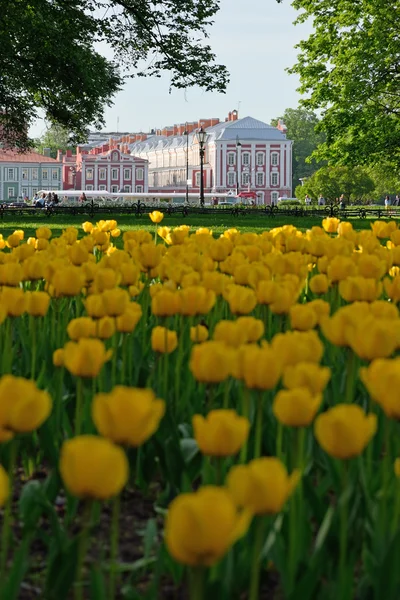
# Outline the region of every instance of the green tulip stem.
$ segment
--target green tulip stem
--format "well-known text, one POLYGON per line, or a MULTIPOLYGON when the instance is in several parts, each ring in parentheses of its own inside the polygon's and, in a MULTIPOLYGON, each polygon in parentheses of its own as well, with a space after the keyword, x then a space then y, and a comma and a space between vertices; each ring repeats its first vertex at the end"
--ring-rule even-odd
POLYGON ((192 567, 189 572, 189 577, 190 597, 189 595, 190 600, 204 600, 204 594, 205 572, 203 567, 192 567))
POLYGON ((255 520, 255 525, 256 527, 254 544, 253 549, 253 554, 251 570, 251 574, 249 596, 249 600, 259 600, 260 574, 260 558, 264 537, 264 521, 263 517, 258 516, 255 520))
MULTIPOLYGON (((125 384, 126 374, 126 368, 127 346, 128 337, 127 339, 127 333, 123 333, 122 336, 122 359, 121 378, 121 382, 123 386, 125 384)), ((129 382, 128 385, 131 385, 131 382, 129 382)))
POLYGON ((83 567, 86 556, 89 539, 89 534, 91 521, 92 501, 86 501, 82 518, 82 528, 79 541, 78 548, 75 588, 74 596, 75 600, 84 600, 83 587, 83 567))
POLYGON ((347 462, 343 461, 342 468, 342 500, 340 508, 340 547, 339 570, 339 578, 340 592, 338 597, 344 600, 348 598, 346 575, 347 545, 348 547, 348 499, 346 493, 348 478, 348 467, 347 462))
POLYGON ((148 315, 149 293, 149 278, 146 274, 144 285, 141 296, 142 301, 142 350, 141 354, 143 357, 145 353, 146 343, 148 340, 147 336, 148 330, 148 315))
POLYGON ((261 456, 261 450, 263 419, 263 400, 262 393, 260 390, 257 397, 256 406, 256 430, 255 435, 254 456, 255 460, 261 456))
POLYGON ((113 499, 112 504, 111 536, 110 537, 110 567, 109 590, 109 600, 114 600, 115 598, 116 585, 117 581, 118 561, 119 537, 120 500, 120 495, 119 495, 113 499))
POLYGON ((276 456, 281 460, 282 460, 283 452, 283 426, 281 422, 279 421, 277 425, 276 449, 276 456))
POLYGON ((157 222, 155 225, 155 236, 154 241, 155 245, 157 245, 158 227, 157 222))
POLYGON ((31 380, 35 380, 36 363, 37 349, 37 339, 36 322, 36 318, 30 315, 29 320, 29 324, 31 332, 31 380))
POLYGON ((75 417, 75 434, 76 436, 80 435, 81 431, 82 418, 83 402, 83 381, 81 377, 78 377, 76 384, 76 394, 75 417))
MULTIPOLYGON (((242 416, 248 419, 250 410, 250 404, 249 391, 247 387, 244 387, 242 397, 242 416)), ((240 464, 245 464, 247 460, 248 444, 248 440, 246 440, 241 449, 240 458, 240 464)))
POLYGON ((112 387, 115 387, 116 383, 117 362, 118 348, 118 344, 119 340, 118 333, 116 330, 113 337, 113 346, 112 351, 113 349, 112 358, 112 377, 111 379, 112 383, 112 387))
POLYGON ((389 489, 391 474, 391 466, 392 464, 390 446, 390 420, 385 417, 384 426, 385 453, 383 461, 382 490, 382 519, 381 532, 383 537, 386 535, 387 527, 388 500, 389 496, 389 489))
POLYGON ((12 331, 13 317, 6 317, 4 324, 4 346, 2 360, 2 374, 11 373, 12 367, 12 331))
POLYGON ((392 527, 393 535, 396 535, 399 526, 400 512, 400 481, 398 478, 395 483, 395 496, 396 494, 395 501, 395 507, 393 515, 393 523, 392 527))
POLYGON ((7 569, 7 563, 10 534, 10 529, 12 517, 13 484, 14 480, 18 447, 18 441, 14 438, 10 444, 10 452, 8 472, 9 480, 9 494, 4 511, 1 537, 0 560, 0 594, 3 587, 7 569))
POLYGON ((289 545, 288 568, 289 576, 288 580, 290 593, 292 593, 295 584, 297 561, 297 545, 299 533, 298 526, 299 522, 298 519, 296 494, 295 491, 290 499, 289 512, 289 545))
POLYGON ((64 370, 64 367, 59 367, 57 374, 57 390, 55 398, 55 417, 56 435, 63 439, 62 422, 63 408, 62 404, 63 392, 64 370))
POLYGON ((224 457, 217 456, 216 458, 215 456, 215 483, 218 487, 219 486, 223 484, 223 465, 224 457))
POLYGON ((346 377, 345 398, 345 402, 349 404, 353 402, 354 398, 354 390, 356 363, 356 358, 355 354, 352 349, 348 348, 347 368, 346 377))
POLYGON ((224 383, 224 388, 223 403, 223 407, 224 409, 228 409, 229 407, 229 403, 230 395, 229 397, 230 387, 230 379, 228 378, 224 383))

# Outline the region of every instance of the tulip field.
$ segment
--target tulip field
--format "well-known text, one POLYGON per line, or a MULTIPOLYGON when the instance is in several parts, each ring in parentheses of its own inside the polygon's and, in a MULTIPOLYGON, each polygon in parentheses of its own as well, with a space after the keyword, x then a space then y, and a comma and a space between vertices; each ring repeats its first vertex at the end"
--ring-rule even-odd
POLYGON ((315 600, 400 600, 400 229, 396 221, 375 221, 362 231, 334 217, 303 231, 290 224, 256 232, 227 228, 217 235, 205 227, 164 225, 162 212, 149 213, 148 227, 119 229, 116 220, 89 222, 57 232, 43 225, 27 236, 23 229, 0 232, 0 600, 315 600))

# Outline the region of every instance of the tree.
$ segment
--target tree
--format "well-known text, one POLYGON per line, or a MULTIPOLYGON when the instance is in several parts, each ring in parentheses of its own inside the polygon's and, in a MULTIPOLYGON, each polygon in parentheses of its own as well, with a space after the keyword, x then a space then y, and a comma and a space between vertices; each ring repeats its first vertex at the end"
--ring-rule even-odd
POLYGON ((74 147, 71 143, 71 136, 68 130, 58 125, 51 125, 42 136, 34 141, 34 149, 41 154, 45 148, 50 148, 50 157, 56 158, 58 149, 64 152, 69 149, 73 151, 74 147))
POLYGON ((307 96, 301 104, 311 110, 321 109, 321 120, 317 128, 326 133, 326 141, 313 153, 316 158, 328 159, 331 163, 353 165, 361 164, 370 165, 377 164, 383 160, 398 168, 400 162, 400 12, 390 1, 382 0, 293 0, 292 6, 301 12, 296 22, 313 21, 314 32, 298 45, 300 52, 297 63, 289 71, 300 76, 300 91, 307 96))
POLYGON ((296 187, 296 197, 302 200, 306 193, 315 200, 321 195, 328 201, 334 201, 344 194, 345 200, 352 203, 362 203, 367 200, 371 199, 375 184, 365 168, 359 167, 354 168, 342 166, 335 167, 325 166, 316 171, 310 178, 306 179, 304 185, 296 187))
MULTIPOLYGON (((317 168, 315 159, 309 158, 319 145, 324 142, 325 138, 324 134, 315 132, 319 121, 318 118, 314 112, 301 108, 293 109, 289 108, 284 111, 283 115, 279 118, 283 120, 287 128, 287 138, 293 141, 292 168, 292 189, 294 190, 299 183, 300 178, 311 176, 317 168)), ((278 118, 272 120, 271 124, 275 126, 278 124, 278 118)))
POLYGON ((120 89, 126 77, 151 75, 159 77, 164 70, 170 72, 171 86, 179 88, 198 85, 208 90, 224 91, 228 78, 226 68, 215 63, 215 57, 206 41, 207 30, 219 8, 218 0, 19 0, 3 3, 0 24, 0 133, 2 144, 26 148, 28 144, 28 126, 41 109, 51 124, 57 124, 76 134, 76 141, 84 140, 88 126, 102 126, 105 106, 110 105, 114 94, 120 89), (99 42, 107 42, 114 54, 112 61, 100 55, 96 48, 99 42))

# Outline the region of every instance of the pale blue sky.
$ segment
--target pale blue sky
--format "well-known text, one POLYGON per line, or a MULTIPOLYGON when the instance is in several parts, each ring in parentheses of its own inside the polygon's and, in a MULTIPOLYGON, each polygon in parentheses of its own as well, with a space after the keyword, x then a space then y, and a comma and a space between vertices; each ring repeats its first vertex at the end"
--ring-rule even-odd
MULTIPOLYGON (((297 77, 289 74, 284 70, 295 63, 297 51, 294 47, 298 41, 307 37, 312 29, 311 23, 293 26, 296 15, 288 0, 280 4, 273 0, 221 0, 221 8, 210 31, 210 43, 217 57, 218 62, 226 65, 230 73, 230 81, 226 94, 207 92, 198 89, 174 90, 169 95, 169 77, 167 73, 160 79, 129 79, 122 91, 115 97, 114 105, 106 110, 106 131, 116 131, 119 119, 118 131, 143 131, 201 118, 218 117, 223 120, 230 110, 239 109, 239 117, 250 116, 268 122, 279 115, 287 108, 296 108, 300 97, 296 90, 299 82, 297 77)), ((41 135, 46 125, 40 121, 30 130, 33 136, 41 135)))

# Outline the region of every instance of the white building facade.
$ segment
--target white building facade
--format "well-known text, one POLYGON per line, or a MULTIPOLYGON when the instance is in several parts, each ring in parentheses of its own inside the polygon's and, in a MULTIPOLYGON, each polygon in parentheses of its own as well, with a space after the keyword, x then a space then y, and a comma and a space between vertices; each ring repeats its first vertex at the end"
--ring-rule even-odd
POLYGON ((277 128, 250 117, 238 119, 237 111, 233 111, 223 123, 215 118, 163 129, 145 139, 129 145, 132 155, 148 160, 149 164, 149 192, 184 192, 188 180, 190 193, 199 192, 201 175, 199 146, 196 137, 196 131, 202 127, 208 134, 205 150, 203 175, 204 179, 204 189, 206 193, 229 193, 233 195, 252 192, 256 199, 257 204, 276 204, 279 197, 291 197, 292 167, 292 142, 286 138, 286 127, 280 122, 277 128))

